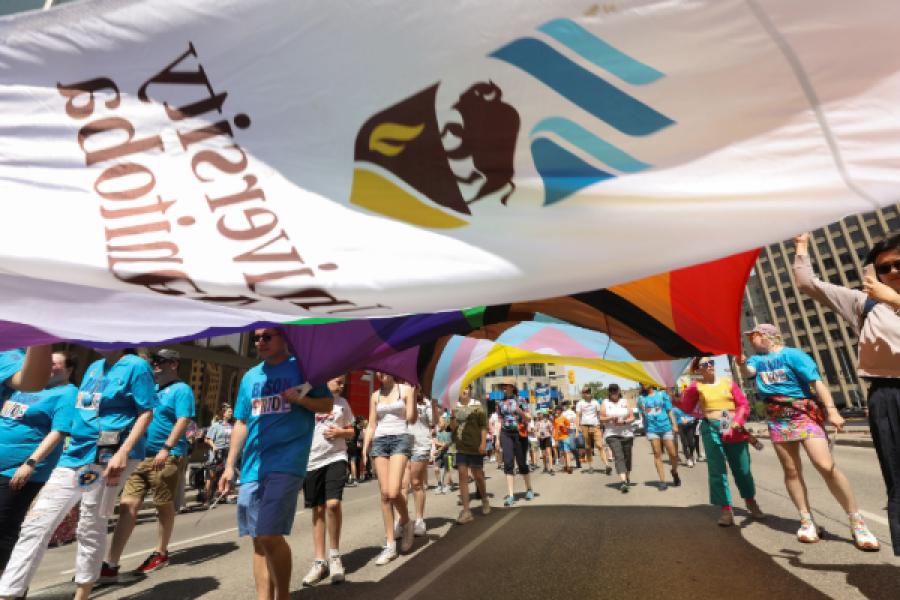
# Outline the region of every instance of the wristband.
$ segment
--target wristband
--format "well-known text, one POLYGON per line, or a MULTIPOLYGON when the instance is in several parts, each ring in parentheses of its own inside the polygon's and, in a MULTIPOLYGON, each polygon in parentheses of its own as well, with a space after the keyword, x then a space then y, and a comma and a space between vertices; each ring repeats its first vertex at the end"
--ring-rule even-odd
POLYGON ((173 447, 166 443, 165 442, 162 446, 162 449, 164 449, 168 452, 171 452, 173 448, 173 447))
POLYGON ((33 468, 37 466, 37 461, 33 458, 29 457, 25 462, 24 464, 28 466, 33 468))

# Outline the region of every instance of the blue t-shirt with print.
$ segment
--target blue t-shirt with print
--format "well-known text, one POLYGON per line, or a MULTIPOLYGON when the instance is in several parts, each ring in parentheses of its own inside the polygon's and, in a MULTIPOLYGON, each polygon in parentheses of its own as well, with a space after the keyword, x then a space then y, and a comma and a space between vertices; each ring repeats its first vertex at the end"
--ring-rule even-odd
POLYGON ((682 424, 682 423, 689 424, 695 422, 695 417, 692 415, 685 412, 677 407, 673 407, 673 414, 675 418, 677 423, 682 424))
MULTIPOLYGON (((156 455, 162 448, 179 418, 195 418, 195 401, 193 392, 190 386, 182 381, 174 381, 161 389, 157 388, 155 404, 153 410, 153 419, 147 430, 145 446, 145 456, 150 457, 156 455)), ((170 452, 170 456, 185 456, 189 448, 186 433, 179 438, 177 443, 170 452)))
POLYGON ((756 371, 756 383, 759 393, 764 397, 780 395, 792 398, 809 398, 811 394, 811 383, 822 379, 813 359, 803 351, 796 348, 785 347, 778 351, 749 357, 746 364, 756 371))
POLYGON ((499 408, 502 426, 505 430, 514 430, 518 431, 519 424, 522 419, 516 409, 528 410, 528 404, 516 398, 509 398, 496 402, 499 408))
MULTIPOLYGON (((291 357, 276 365, 264 362, 249 370, 242 378, 233 417, 247 424, 247 437, 244 445, 240 477, 242 483, 256 481, 275 471, 305 477, 315 422, 313 413, 305 408, 282 399, 280 395, 286 389, 300 385, 305 380, 295 358, 291 357)), ((319 398, 331 397, 326 385, 317 385, 308 393, 308 397, 319 398)))
POLYGON ((638 399, 638 407, 644 414, 646 418, 646 423, 645 427, 647 432, 658 434, 668 432, 672 430, 672 425, 668 412, 674 408, 667 393, 663 392, 657 392, 651 396, 643 396, 638 399))
POLYGON ((127 437, 138 415, 153 408, 155 393, 155 385, 153 373, 147 361, 135 355, 124 355, 113 365, 107 366, 105 359, 99 359, 88 367, 75 400, 70 431, 71 437, 70 443, 59 462, 60 467, 77 468, 95 462, 97 442, 101 431, 120 431, 120 442, 127 437))
MULTIPOLYGON (((69 432, 77 389, 73 384, 67 384, 46 389, 39 392, 27 392, 13 391, 11 395, 4 400, 0 412, 0 475, 11 478, 19 467, 23 464, 51 431, 69 432)), ((64 444, 60 442, 36 467, 29 480, 42 483, 48 480, 62 453, 64 444)))
POLYGON ((23 365, 25 353, 21 350, 12 350, 0 352, 0 385, 5 385, 6 381, 20 371, 23 365))

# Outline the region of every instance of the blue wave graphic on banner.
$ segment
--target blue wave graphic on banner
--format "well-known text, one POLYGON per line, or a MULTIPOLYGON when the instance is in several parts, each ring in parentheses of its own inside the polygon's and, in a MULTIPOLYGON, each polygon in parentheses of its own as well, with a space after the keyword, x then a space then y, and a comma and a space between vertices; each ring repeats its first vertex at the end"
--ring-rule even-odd
MULTIPOLYGON (((517 67, 543 83, 582 109, 621 132, 630 136, 648 136, 676 122, 616 87, 594 72, 577 64, 543 41, 530 37, 523 37, 509 43, 489 55, 517 67)), ((663 73, 629 56, 591 33, 570 19, 556 19, 539 26, 538 31, 560 43, 597 67, 632 85, 647 85, 664 77, 663 73)), ((541 136, 532 140, 531 147, 533 161, 545 187, 544 205, 554 204, 590 185, 614 178, 616 174, 594 166, 548 138, 541 136)), ((552 133, 562 140, 622 174, 635 173, 651 168, 651 164, 639 160, 618 147, 602 139, 582 125, 564 117, 554 116, 541 120, 530 134, 552 133)))
POLYGON ((649 135, 672 124, 672 120, 642 102, 623 92, 598 76, 576 64, 543 42, 533 38, 520 38, 494 52, 490 56, 503 60, 525 71, 594 116, 620 131, 633 136, 649 135))
POLYGON ((552 141, 545 138, 538 138, 531 143, 532 154, 535 164, 544 181, 545 191, 545 198, 544 205, 549 205, 560 201, 588 186, 615 177, 614 175, 590 165, 552 141))
POLYGON ((596 136, 586 129, 571 120, 561 117, 552 117, 539 122, 532 131, 532 135, 543 132, 551 132, 611 167, 625 173, 634 173, 642 171, 652 166, 633 157, 615 146, 596 136))
POLYGON ((638 61, 596 37, 570 19, 557 19, 540 26, 538 30, 558 41, 595 65, 613 74, 628 83, 635 85, 643 85, 651 83, 663 77, 663 73, 638 61))

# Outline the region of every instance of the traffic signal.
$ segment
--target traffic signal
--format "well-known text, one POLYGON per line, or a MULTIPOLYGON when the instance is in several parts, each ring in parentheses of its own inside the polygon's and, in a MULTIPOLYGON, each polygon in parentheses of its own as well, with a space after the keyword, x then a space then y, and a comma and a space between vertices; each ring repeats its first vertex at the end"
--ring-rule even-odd
POLYGON ((569 384, 575 384, 575 374, 574 370, 568 370, 568 380, 569 384))

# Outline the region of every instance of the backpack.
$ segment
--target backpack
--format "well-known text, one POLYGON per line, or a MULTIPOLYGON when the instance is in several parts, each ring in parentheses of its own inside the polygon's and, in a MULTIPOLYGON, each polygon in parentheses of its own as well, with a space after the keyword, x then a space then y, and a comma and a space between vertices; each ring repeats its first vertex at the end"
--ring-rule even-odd
POLYGON ((871 298, 867 298, 864 305, 859 321, 859 326, 860 330, 861 330, 868 316, 874 308, 878 303, 878 301, 871 298))

